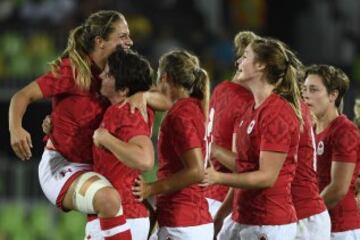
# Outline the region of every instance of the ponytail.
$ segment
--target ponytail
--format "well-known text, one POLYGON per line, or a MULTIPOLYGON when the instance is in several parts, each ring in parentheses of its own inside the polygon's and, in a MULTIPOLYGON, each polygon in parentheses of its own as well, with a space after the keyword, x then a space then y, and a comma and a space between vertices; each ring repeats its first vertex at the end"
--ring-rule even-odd
POLYGON ((276 85, 274 90, 272 91, 275 93, 286 99, 291 106, 295 112, 298 118, 301 123, 303 122, 302 118, 300 101, 301 97, 301 96, 297 81, 297 69, 290 63, 288 63, 287 68, 286 66, 285 72, 279 81, 276 85))
POLYGON ((257 38, 251 44, 251 46, 254 51, 256 60, 267 65, 265 72, 268 82, 275 87, 273 92, 282 97, 291 105, 299 120, 302 124, 302 118, 300 102, 301 97, 299 87, 297 82, 299 75, 299 69, 301 69, 302 64, 291 51, 284 46, 286 45, 278 40, 267 38, 257 38))
POLYGON ((86 90, 90 89, 92 73, 91 72, 90 65, 91 63, 89 58, 87 55, 85 48, 83 44, 83 37, 84 27, 85 26, 81 25, 72 30, 69 35, 67 47, 58 59, 50 63, 52 72, 55 74, 58 74, 58 71, 62 62, 62 57, 68 57, 73 65, 73 75, 75 82, 81 89, 86 90))
POLYGON ((194 83, 191 91, 190 96, 198 99, 201 100, 202 108, 205 116, 207 120, 207 117, 209 108, 210 90, 210 83, 209 78, 207 73, 204 69, 196 67, 193 72, 195 77, 194 83))
POLYGON ((124 16, 119 12, 111 10, 101 10, 90 15, 83 24, 77 27, 70 32, 68 39, 67 47, 58 59, 50 63, 51 70, 55 76, 58 75, 59 69, 62 63, 62 59, 68 57, 71 61, 75 82, 78 87, 84 90, 90 90, 92 75, 91 68, 91 60, 88 55, 90 53, 95 49, 95 38, 98 36, 106 40, 107 40, 109 36, 115 29, 112 24, 118 20, 125 22, 124 16))

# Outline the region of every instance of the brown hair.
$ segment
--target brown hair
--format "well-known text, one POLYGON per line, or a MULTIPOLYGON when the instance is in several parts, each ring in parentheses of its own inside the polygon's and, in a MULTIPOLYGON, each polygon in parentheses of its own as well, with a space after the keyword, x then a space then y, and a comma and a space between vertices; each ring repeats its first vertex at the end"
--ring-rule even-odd
POLYGON ((184 50, 176 50, 165 54, 160 58, 159 67, 160 72, 165 72, 171 76, 173 83, 186 89, 190 92, 190 96, 198 99, 202 101, 202 105, 205 116, 207 116, 209 104, 210 92, 210 83, 208 75, 206 71, 199 66, 199 61, 197 57, 184 50))
POLYGON ((91 53, 94 49, 95 45, 95 37, 99 36, 104 39, 107 40, 109 36, 114 30, 113 23, 119 21, 125 21, 124 17, 120 12, 109 10, 102 10, 90 15, 83 24, 70 31, 68 39, 67 47, 61 55, 61 56, 54 61, 50 63, 51 69, 54 74, 57 74, 60 65, 63 57, 68 57, 73 65, 73 74, 77 85, 82 89, 87 90, 90 88, 92 75, 90 65, 91 65, 91 61, 87 54, 91 53))
POLYGON ((335 91, 339 92, 338 93, 337 99, 335 101, 335 105, 339 110, 339 112, 343 112, 341 110, 341 106, 343 99, 343 97, 346 92, 349 88, 350 82, 348 77, 341 69, 334 67, 330 65, 312 65, 308 67, 307 66, 305 73, 305 77, 306 77, 311 74, 317 75, 321 77, 322 82, 326 88, 327 92, 327 93, 331 93, 335 91))
POLYGON ((256 39, 250 44, 255 54, 255 60, 260 62, 266 64, 265 73, 267 78, 267 82, 275 86, 274 93, 275 93, 286 99, 294 110, 300 121, 302 122, 302 117, 301 113, 300 100, 301 96, 299 88, 297 82, 298 73, 297 72, 297 66, 293 60, 291 56, 288 55, 290 50, 286 49, 283 44, 279 41, 274 39, 266 38, 256 39))

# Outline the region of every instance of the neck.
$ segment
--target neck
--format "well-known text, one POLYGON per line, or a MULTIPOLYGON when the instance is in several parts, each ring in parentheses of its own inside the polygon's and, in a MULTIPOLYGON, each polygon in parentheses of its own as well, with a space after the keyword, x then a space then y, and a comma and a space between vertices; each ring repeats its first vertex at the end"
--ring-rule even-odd
POLYGON ((259 79, 257 80, 253 80, 250 85, 249 83, 249 88, 252 93, 254 97, 255 104, 255 108, 257 108, 272 94, 274 87, 274 86, 267 83, 265 79, 259 79))
POLYGON ((106 58, 103 54, 98 51, 94 51, 94 52, 90 54, 91 59, 93 60, 98 67, 102 70, 104 70, 106 63, 106 58))
POLYGON ((173 102, 175 102, 180 99, 185 98, 191 97, 190 96, 190 95, 189 91, 184 89, 185 88, 176 88, 178 89, 174 89, 171 94, 171 98, 173 102))
POLYGON ((338 111, 336 107, 332 107, 325 112, 326 113, 319 115, 321 116, 316 116, 316 132, 319 133, 326 129, 334 119, 336 119, 339 115, 338 111))
POLYGON ((239 80, 238 76, 238 72, 236 71, 231 81, 233 83, 238 84, 242 86, 244 86, 242 82, 239 80))

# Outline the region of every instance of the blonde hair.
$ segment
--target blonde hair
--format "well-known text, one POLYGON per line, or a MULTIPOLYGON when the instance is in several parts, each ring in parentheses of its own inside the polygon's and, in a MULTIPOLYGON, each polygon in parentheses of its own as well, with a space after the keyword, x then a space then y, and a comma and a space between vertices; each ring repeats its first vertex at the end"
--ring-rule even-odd
POLYGON ((120 20, 125 21, 124 17, 120 12, 109 10, 102 10, 90 15, 83 24, 70 31, 66 48, 59 58, 50 63, 51 70, 56 76, 60 66, 64 57, 68 57, 73 65, 73 75, 76 83, 82 90, 90 90, 92 76, 91 67, 91 60, 88 55, 90 53, 95 49, 95 37, 99 36, 104 39, 107 40, 109 36, 114 30, 113 23, 120 20))
POLYGON ((190 92, 190 96, 201 100, 204 113, 206 117, 208 113, 210 93, 210 81, 207 73, 204 69, 200 67, 198 58, 185 50, 176 50, 165 54, 160 58, 159 64, 159 68, 160 72, 165 72, 172 77, 173 83, 186 89, 190 92))

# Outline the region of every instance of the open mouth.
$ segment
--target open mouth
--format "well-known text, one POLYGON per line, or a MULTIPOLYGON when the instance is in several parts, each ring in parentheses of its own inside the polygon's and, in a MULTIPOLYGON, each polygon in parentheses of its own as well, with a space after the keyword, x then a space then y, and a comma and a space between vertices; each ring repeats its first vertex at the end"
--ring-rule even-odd
POLYGON ((314 106, 310 103, 306 102, 306 104, 308 107, 312 107, 314 106))

